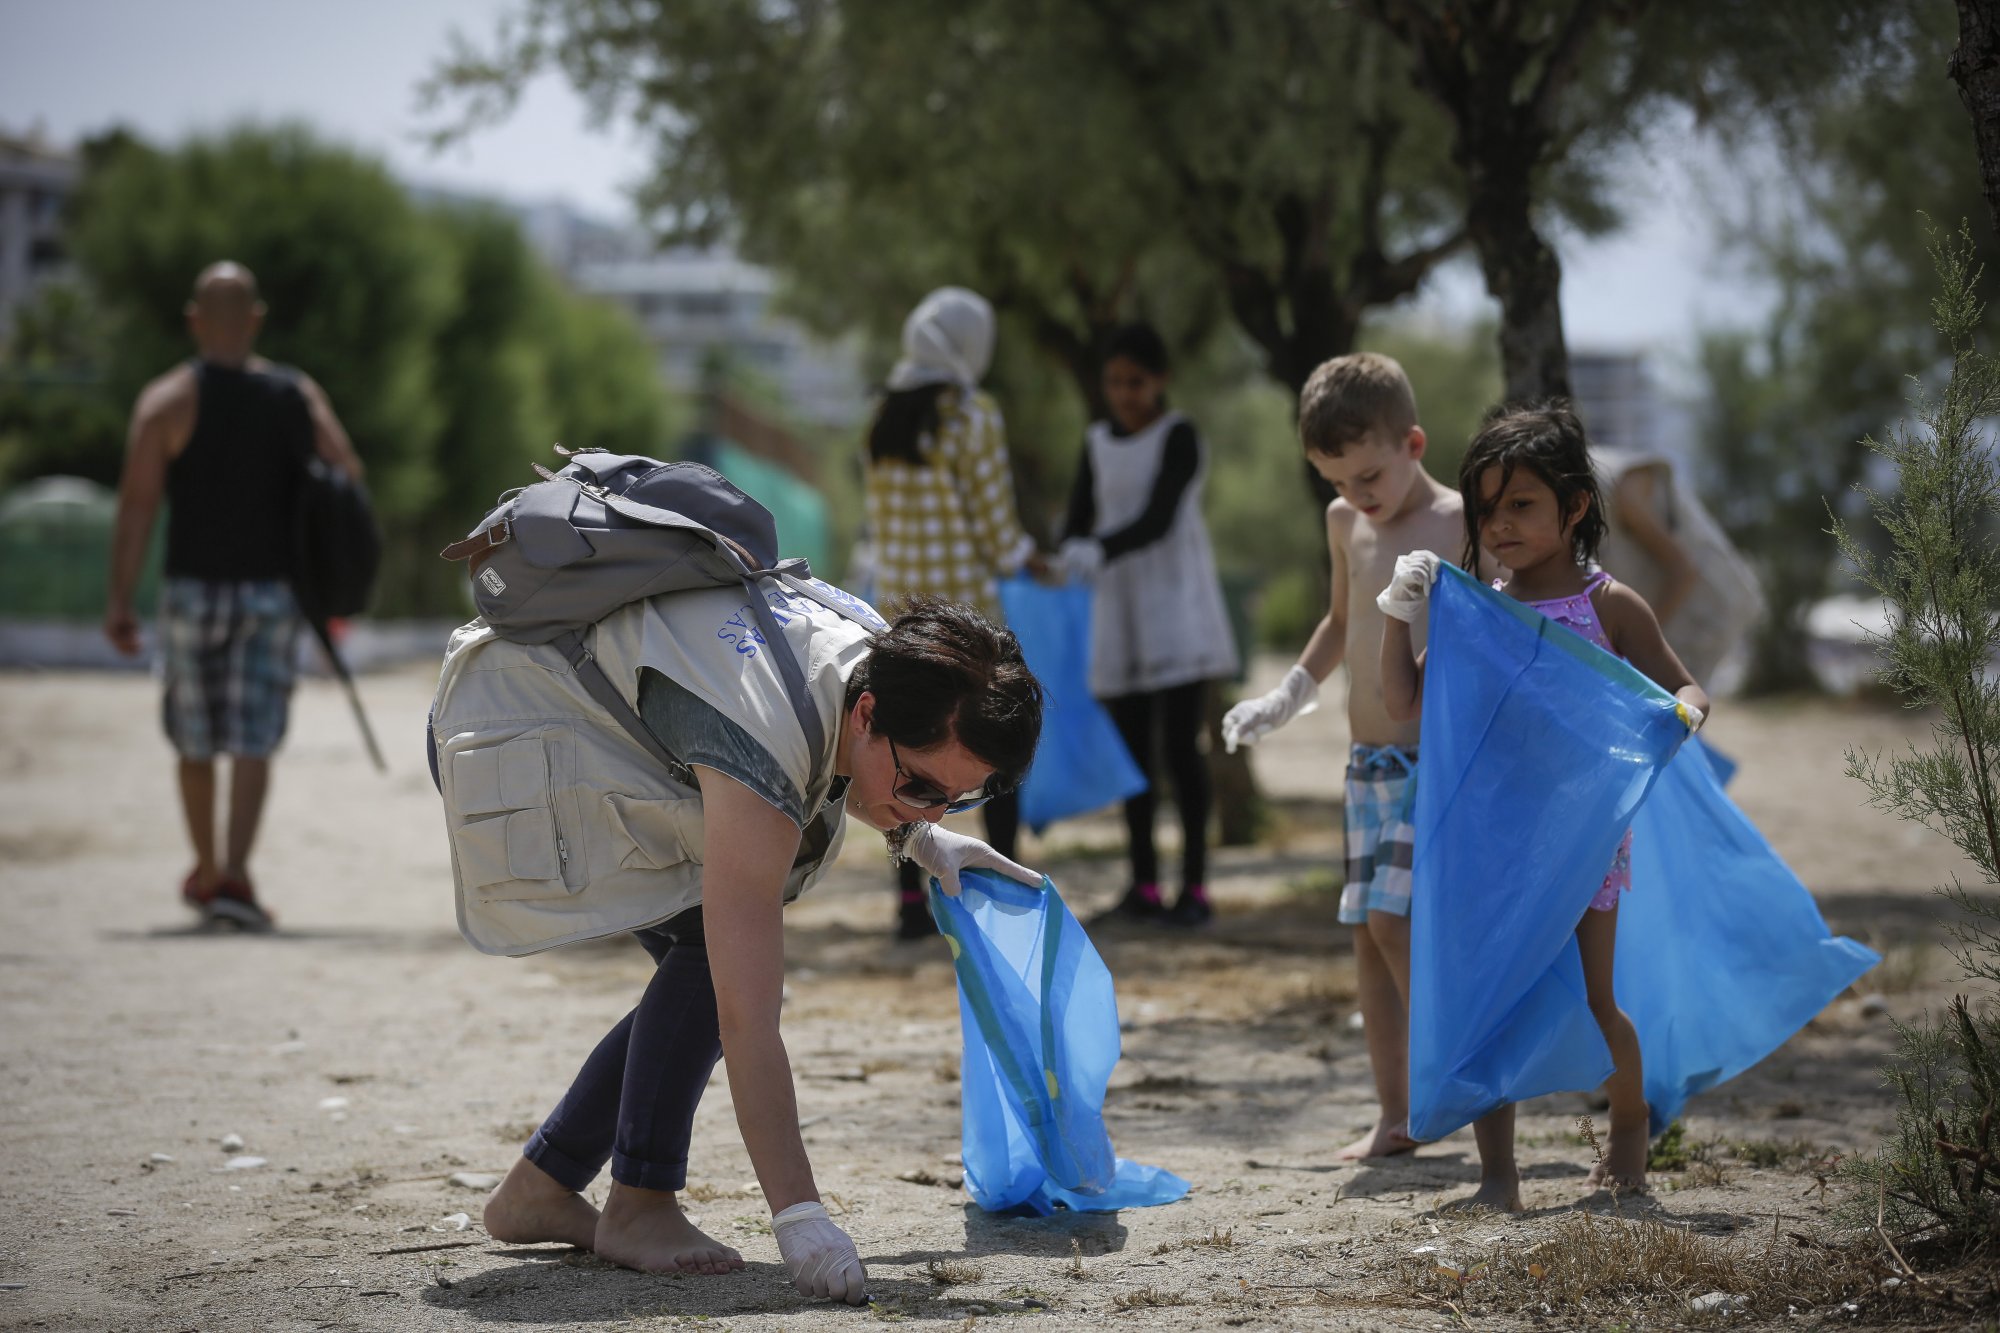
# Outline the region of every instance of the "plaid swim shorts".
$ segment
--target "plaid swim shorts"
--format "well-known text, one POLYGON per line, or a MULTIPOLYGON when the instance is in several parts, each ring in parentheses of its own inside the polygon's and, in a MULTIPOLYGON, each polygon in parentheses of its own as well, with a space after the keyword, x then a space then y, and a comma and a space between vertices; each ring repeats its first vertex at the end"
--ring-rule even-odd
POLYGON ((1364 924, 1370 911, 1410 915, 1414 834, 1411 818, 1414 806, 1416 751, 1393 746, 1372 747, 1354 744, 1346 772, 1344 817, 1346 850, 1345 877, 1337 918, 1344 924, 1364 924))
POLYGON ((165 733, 182 759, 207 760, 220 753, 249 758, 269 757, 285 735, 301 620, 288 584, 277 580, 222 582, 171 576, 161 586, 158 623, 164 690, 162 714, 165 733))

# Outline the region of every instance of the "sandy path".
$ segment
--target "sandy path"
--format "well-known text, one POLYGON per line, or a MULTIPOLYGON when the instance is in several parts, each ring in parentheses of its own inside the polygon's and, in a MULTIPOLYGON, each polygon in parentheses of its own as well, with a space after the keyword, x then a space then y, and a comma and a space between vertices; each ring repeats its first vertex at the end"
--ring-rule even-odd
MULTIPOLYGON (((441 823, 415 748, 430 680, 418 671, 371 679, 365 687, 396 771, 385 780, 365 768, 338 695, 322 682, 302 688, 258 870, 284 929, 268 939, 192 932, 173 896, 185 859, 152 684, 138 677, 0 676, 1 1124, 9 1164, 0 1179, 0 1283, 0 1327, 129 1330, 661 1327, 820 1328, 871 1316, 805 1305, 783 1281, 719 1077, 696 1126, 694 1212, 752 1261, 735 1279, 644 1278, 556 1250, 489 1246, 477 1227, 480 1197, 442 1179, 454 1170, 501 1171, 596 1037, 631 1003, 646 975, 639 949, 613 944, 515 961, 484 959, 456 938, 441 823), (233 1132, 265 1166, 225 1172, 219 1140, 233 1132), (481 1242, 424 1253, 378 1252, 455 1241, 481 1242), (472 1230, 436 1230, 464 1210, 472 1230)), ((860 830, 836 879, 793 913, 787 1030, 816 1167, 869 1261, 877 1315, 961 1324, 988 1312, 1055 1329, 1110 1315, 1130 1327, 1438 1327, 1397 1276, 1414 1247, 1531 1234, 1575 1199, 1586 1159, 1569 1135, 1581 1097, 1537 1103, 1522 1118, 1530 1219, 1437 1225, 1421 1215, 1475 1178, 1467 1135, 1409 1161, 1336 1167, 1332 1151, 1370 1118, 1366 1060, 1351 1014, 1352 964, 1324 883, 1337 846, 1337 700, 1259 756, 1285 817, 1272 846, 1223 852, 1216 879, 1223 917, 1200 937, 1118 934, 1100 942, 1119 980, 1128 1052, 1109 1101, 1114 1138, 1126 1155, 1167 1164, 1196 1183, 1187 1202, 1113 1217, 993 1219, 952 1188, 897 1179, 919 1169, 948 1177, 958 1142, 956 1002, 941 946, 888 944, 885 872, 860 830), (927 1261, 970 1258, 953 1286, 932 1279, 927 1261)), ((1910 718, 1825 705, 1724 709, 1713 736, 1748 763, 1737 796, 1818 891, 1837 927, 1894 949, 1889 1005, 1899 1015, 1936 1001, 1949 966, 1931 947, 1929 885, 1957 868, 1947 849, 1865 809, 1840 769, 1844 744, 1897 745, 1910 718)), ((1848 998, 1757 1071, 1693 1104, 1690 1133, 1727 1142, 1810 1141, 1816 1151, 1870 1143, 1890 1114, 1874 1073, 1890 1034, 1848 998)), ((1809 1176, 1727 1160, 1724 1183, 1659 1192, 1664 1215, 1716 1233, 1816 1215, 1809 1176)), ((1122 887, 1109 820, 1070 825, 1030 850, 1081 908, 1097 907, 1122 887)))

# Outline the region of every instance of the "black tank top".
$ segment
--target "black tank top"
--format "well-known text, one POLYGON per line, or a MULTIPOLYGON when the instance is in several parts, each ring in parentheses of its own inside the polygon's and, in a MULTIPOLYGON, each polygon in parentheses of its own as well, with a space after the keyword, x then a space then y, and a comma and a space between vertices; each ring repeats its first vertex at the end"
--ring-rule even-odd
POLYGON ((169 505, 165 565, 167 575, 222 581, 283 579, 291 572, 298 488, 313 447, 311 419, 307 403, 291 369, 273 364, 255 370, 225 368, 197 360, 191 363, 197 378, 197 416, 187 447, 169 464, 165 486, 169 505))

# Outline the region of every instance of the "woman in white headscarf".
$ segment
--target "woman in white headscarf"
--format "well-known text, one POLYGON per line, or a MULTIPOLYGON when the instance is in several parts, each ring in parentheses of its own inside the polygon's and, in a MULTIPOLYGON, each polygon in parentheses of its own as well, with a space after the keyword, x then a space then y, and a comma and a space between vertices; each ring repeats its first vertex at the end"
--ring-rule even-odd
MULTIPOLYGON (((875 568, 875 597, 885 615, 892 617, 918 596, 969 604, 999 624, 997 580, 1027 567, 1040 574, 1046 569, 1017 515, 1002 416, 992 397, 977 387, 991 364, 995 335, 994 315, 988 301, 964 287, 943 287, 927 295, 904 322, 901 357, 892 370, 867 438, 867 511, 875 568)), ((902 868, 899 938, 916 938, 933 932, 919 873, 907 863, 902 868)), ((987 841, 1004 855, 1012 856, 1018 835, 1018 801, 1012 792, 984 806, 987 841)))

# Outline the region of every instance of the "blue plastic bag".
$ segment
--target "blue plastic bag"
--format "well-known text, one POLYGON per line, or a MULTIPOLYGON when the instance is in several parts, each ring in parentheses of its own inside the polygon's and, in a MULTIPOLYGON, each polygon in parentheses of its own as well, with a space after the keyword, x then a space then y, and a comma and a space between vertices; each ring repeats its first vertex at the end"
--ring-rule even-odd
POLYGON ((1049 880, 1037 888, 977 869, 962 873, 962 894, 948 898, 931 881, 931 911, 951 947, 959 989, 962 1025, 962 1153, 968 1191, 980 1206, 991 1211, 1022 1209, 1045 1215, 1061 1207, 1088 1212, 1170 1203, 1186 1195, 1189 1183, 1169 1172, 1116 1157, 1102 1115, 1106 1085, 1121 1052, 1116 1002, 1110 973, 1049 880))
POLYGON ((1092 695, 1088 684, 1092 613, 1090 586, 1084 582, 1049 588, 1024 577, 1001 581, 1000 598, 1009 626, 1020 641, 1025 660, 1045 689, 1044 721, 1038 753, 1021 787, 1021 813, 1025 824, 1038 833, 1054 822, 1098 809, 1144 791, 1148 784, 1107 713, 1092 695))
POLYGON ((1873 951, 1850 939, 1831 935, 1809 891, 1727 795, 1712 753, 1695 740, 1670 764, 1633 821, 1632 890, 1621 902, 1615 980, 1620 1002, 1638 1029, 1645 1066, 1645 1088, 1655 1134, 1673 1120, 1689 1097, 1742 1072, 1769 1055, 1881 959, 1873 951))
POLYGON ((1712 760, 1696 746, 1675 758, 1687 733, 1672 697, 1621 661, 1535 611, 1447 567, 1432 591, 1414 847, 1410 1034, 1412 1135, 1440 1138, 1501 1105, 1556 1091, 1594 1088, 1613 1071, 1610 1056, 1588 1008, 1574 929, 1602 882, 1625 828, 1634 829, 1633 891, 1621 903, 1617 981, 1621 1002, 1639 1028, 1656 1128, 1693 1092, 1736 1073, 1771 1051, 1874 961, 1851 941, 1831 941, 1809 895, 1721 792, 1712 760))
POLYGON ((1438 1139, 1503 1104, 1566 1089, 1594 1087, 1612 1072, 1610 1053, 1588 1009, 1574 932, 1651 782, 1687 735, 1674 700, 1633 669, 1537 612, 1446 566, 1432 589, 1414 827, 1410 1026, 1411 1134, 1420 1139, 1438 1139))

